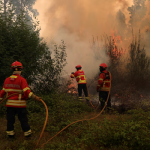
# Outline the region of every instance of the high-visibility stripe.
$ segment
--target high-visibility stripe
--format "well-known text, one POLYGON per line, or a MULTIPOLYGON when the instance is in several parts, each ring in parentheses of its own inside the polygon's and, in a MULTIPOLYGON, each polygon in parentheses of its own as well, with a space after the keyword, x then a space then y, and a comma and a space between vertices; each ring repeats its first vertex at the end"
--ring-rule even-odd
POLYGON ((7 100, 6 105, 13 106, 26 106, 26 100, 7 100))
POLYGON ((31 134, 32 133, 31 129, 26 132, 24 132, 24 136, 27 136, 31 134))
POLYGON ((30 98, 32 96, 33 92, 30 92, 28 96, 30 98))
POLYGON ((20 103, 26 102, 26 100, 19 100, 21 101, 17 100, 14 100, 8 99, 7 102, 20 103))
POLYGON ((5 88, 1 89, 5 91, 5 88))
POLYGON ((77 78, 81 78, 81 76, 84 77, 86 76, 84 75, 80 75, 75 77, 77 78))
POLYGON ((24 92, 27 90, 31 90, 29 89, 31 88, 27 87, 23 89, 23 93, 24 92))
POLYGON ((5 92, 24 92, 22 90, 12 89, 5 89, 5 92))
POLYGON ((7 105, 12 106, 26 106, 26 104, 18 104, 14 103, 16 104, 10 103, 6 103, 6 107, 7 105))
POLYGON ((86 80, 79 80, 78 84, 79 83, 86 83, 86 80))
POLYGON ((104 84, 109 83, 111 82, 109 81, 104 81, 104 84))
POLYGON ((103 91, 109 91, 110 88, 102 87, 98 90, 103 91))
POLYGON ((14 135, 15 134, 14 130, 10 131, 6 131, 7 135, 14 135))
POLYGON ((16 78, 18 77, 13 75, 11 76, 9 77, 11 78, 16 78))
POLYGON ((13 102, 9 102, 6 104, 10 103, 8 104, 16 104, 21 105, 19 104, 23 105, 27 103, 23 102, 19 103, 13 102))
POLYGON ((19 100, 21 100, 21 98, 22 94, 19 94, 19 100))
POLYGON ((99 80, 105 80, 101 78, 100 78, 99 80))

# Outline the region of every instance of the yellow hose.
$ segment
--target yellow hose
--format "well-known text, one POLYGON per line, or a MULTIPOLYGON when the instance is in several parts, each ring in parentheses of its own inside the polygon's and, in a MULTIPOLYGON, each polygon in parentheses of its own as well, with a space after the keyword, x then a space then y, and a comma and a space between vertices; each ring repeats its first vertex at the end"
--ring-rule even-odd
POLYGON ((94 108, 95 108, 91 101, 90 94, 89 96, 89 91, 87 85, 86 86, 87 90, 90 102, 91 106, 94 108))
POLYGON ((45 129, 47 123, 48 117, 48 110, 47 106, 43 100, 41 99, 40 99, 43 104, 44 104, 46 111, 46 117, 44 125, 42 131, 40 135, 40 137, 36 145, 35 150, 37 148, 41 139, 45 129))
MULTIPOLYGON (((104 110, 106 106, 110 95, 111 83, 110 81, 110 87, 107 99, 105 103, 105 105, 99 114, 92 118, 88 119, 78 120, 74 122, 71 123, 65 127, 52 137, 46 142, 40 146, 43 147, 44 147, 45 143, 46 144, 59 134, 67 128, 73 124, 79 122, 83 121, 92 120, 96 118, 101 115, 101 114, 104 110)), ((111 72, 110 74, 110 80, 111 78, 111 72)))

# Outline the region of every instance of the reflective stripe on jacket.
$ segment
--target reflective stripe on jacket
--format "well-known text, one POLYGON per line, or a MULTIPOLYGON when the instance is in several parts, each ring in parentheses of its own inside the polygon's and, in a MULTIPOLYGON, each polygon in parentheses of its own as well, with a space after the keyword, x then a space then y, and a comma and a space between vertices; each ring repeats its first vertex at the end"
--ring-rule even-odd
POLYGON ((73 78, 75 77, 77 82, 79 83, 77 84, 86 84, 86 80, 84 72, 81 70, 76 71, 73 75, 72 73, 70 77, 73 78))
POLYGON ((108 72, 105 70, 100 74, 100 76, 99 76, 98 84, 97 87, 99 89, 99 91, 109 91, 110 90, 110 82, 112 81, 112 79, 110 79, 110 75, 109 72, 108 72), (106 74, 108 74, 109 77, 107 79, 106 74), (109 78, 109 79, 108 79, 109 78))
POLYGON ((10 97, 9 98, 7 101, 5 106, 8 107, 12 107, 25 108, 26 106, 26 100, 31 97, 32 93, 33 94, 28 86, 26 79, 17 74, 15 75, 13 75, 7 78, 6 79, 4 83, 3 88, 0 92, 0 98, 3 98, 6 93, 6 96, 8 96, 14 93, 19 92, 19 93, 10 97))

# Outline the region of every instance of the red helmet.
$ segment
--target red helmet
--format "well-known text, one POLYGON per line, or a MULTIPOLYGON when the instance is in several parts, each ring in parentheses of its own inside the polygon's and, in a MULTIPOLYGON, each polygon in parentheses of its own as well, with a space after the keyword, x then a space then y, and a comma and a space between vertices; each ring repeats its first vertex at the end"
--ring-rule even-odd
POLYGON ((99 65, 101 66, 99 67, 102 67, 106 69, 107 67, 108 66, 104 63, 103 63, 99 65))
POLYGON ((82 68, 81 65, 78 65, 74 68, 79 69, 77 68, 82 68))
POLYGON ((19 68, 23 69, 22 63, 21 63, 17 61, 16 61, 12 63, 11 68, 11 69, 15 68, 19 68))

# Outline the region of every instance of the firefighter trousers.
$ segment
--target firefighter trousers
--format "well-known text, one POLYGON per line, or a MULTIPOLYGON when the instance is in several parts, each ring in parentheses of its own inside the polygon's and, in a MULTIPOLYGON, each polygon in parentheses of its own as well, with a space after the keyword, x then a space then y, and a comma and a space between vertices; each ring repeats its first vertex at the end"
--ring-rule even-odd
POLYGON ((86 84, 78 84, 78 88, 79 100, 81 99, 82 101, 82 89, 86 98, 87 100, 88 98, 88 93, 86 84))
POLYGON ((10 132, 11 133, 13 130, 14 132, 15 115, 18 114, 18 118, 21 124, 22 129, 24 132, 24 134, 28 134, 30 131, 31 133, 31 131, 30 127, 28 123, 27 112, 26 108, 21 108, 7 107, 7 116, 6 114, 7 120, 7 132, 8 136, 10 132))
MULTIPOLYGON (((101 104, 101 111, 105 105, 106 99, 107 101, 108 93, 110 92, 104 91, 99 91, 99 100, 101 104)), ((110 94, 108 99, 107 106, 108 111, 111 107, 111 101, 110 94)))

